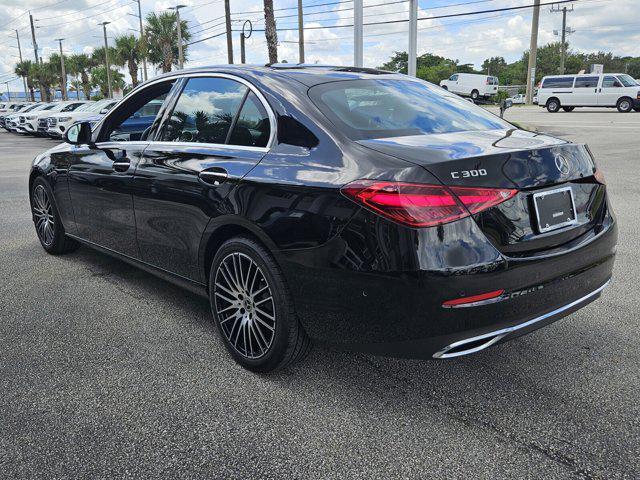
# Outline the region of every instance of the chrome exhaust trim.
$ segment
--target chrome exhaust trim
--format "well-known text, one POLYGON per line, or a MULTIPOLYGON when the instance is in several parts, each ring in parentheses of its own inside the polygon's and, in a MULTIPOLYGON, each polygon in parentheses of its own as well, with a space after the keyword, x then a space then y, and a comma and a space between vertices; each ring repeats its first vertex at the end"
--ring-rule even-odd
POLYGON ((608 280, 605 284, 592 292, 572 302, 545 314, 520 324, 462 340, 450 344, 434 354, 432 358, 441 359, 452 358, 470 354, 483 350, 496 343, 504 337, 511 333, 530 326, 554 316, 558 315, 591 298, 599 294, 607 287, 611 280, 608 280), (464 345, 469 345, 469 348, 465 349, 464 345))

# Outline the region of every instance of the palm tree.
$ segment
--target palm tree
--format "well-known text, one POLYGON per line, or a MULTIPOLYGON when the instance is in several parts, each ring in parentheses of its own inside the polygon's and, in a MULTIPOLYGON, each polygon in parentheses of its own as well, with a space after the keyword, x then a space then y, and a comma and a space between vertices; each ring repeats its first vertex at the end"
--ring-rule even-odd
MULTIPOLYGON (((100 65, 91 69, 91 75, 92 85, 99 88, 103 98, 108 98, 109 93, 107 73, 106 67, 104 65, 100 65)), ((111 80, 111 85, 113 90, 123 90, 126 85, 124 81, 124 75, 116 69, 110 68, 111 80)))
MULTIPOLYGON (((58 77, 58 82, 63 99, 67 97, 65 93, 67 86, 67 79, 62 77, 61 59, 60 55, 56 53, 52 53, 49 57, 48 63, 49 63, 51 68, 55 71, 58 77)), ((67 62, 67 58, 65 55, 65 63, 67 62)))
POLYGON ((69 59, 70 67, 70 71, 74 72, 75 75, 79 76, 85 98, 89 101, 91 90, 91 81, 89 75, 91 69, 96 65, 92 58, 85 54, 73 54, 69 59))
POLYGON ((35 77, 40 85, 40 92, 41 100, 47 102, 52 100, 51 90, 52 86, 58 81, 58 77, 57 68, 49 62, 32 65, 32 71, 31 75, 35 77))
POLYGON ((15 74, 21 77, 26 81, 30 94, 31 101, 35 101, 35 97, 32 80, 31 73, 33 63, 29 60, 25 60, 17 63, 14 69, 15 74))
POLYGON ((124 35, 116 38, 115 41, 115 54, 114 63, 118 65, 127 67, 132 80, 133 87, 138 86, 138 65, 142 58, 143 52, 141 46, 141 42, 133 35, 124 35))
MULTIPOLYGON (((152 63, 161 65, 163 73, 170 72, 173 66, 178 64, 177 16, 175 12, 164 12, 158 15, 154 11, 147 15, 146 20, 147 24, 145 28, 147 48, 147 57, 152 63)), ((183 43, 183 55, 186 62, 187 56, 187 46, 184 42, 189 40, 191 37, 186 20, 181 20, 181 31, 183 43)))
POLYGON ((264 0, 265 31, 265 35, 267 43, 269 60, 269 64, 277 63, 278 59, 277 50, 277 33, 273 5, 273 0, 264 0))

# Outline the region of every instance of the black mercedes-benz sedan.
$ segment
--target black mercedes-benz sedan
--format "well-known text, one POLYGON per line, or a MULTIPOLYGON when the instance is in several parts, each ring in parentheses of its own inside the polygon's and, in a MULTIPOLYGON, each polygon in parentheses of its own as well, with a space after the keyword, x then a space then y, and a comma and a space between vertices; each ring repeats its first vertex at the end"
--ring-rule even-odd
POLYGON ((616 222, 607 198, 604 178, 587 147, 521 129, 437 86, 399 74, 370 69, 276 65, 263 67, 229 66, 183 70, 154 78, 133 90, 97 124, 79 123, 68 129, 65 143, 35 158, 28 184, 37 236, 46 252, 60 255, 84 243, 209 297, 214 320, 231 355, 245 368, 262 372, 278 369, 301 357, 315 340, 347 349, 399 357, 449 358, 476 352, 548 324, 575 311, 599 297, 611 277, 617 242, 616 222))

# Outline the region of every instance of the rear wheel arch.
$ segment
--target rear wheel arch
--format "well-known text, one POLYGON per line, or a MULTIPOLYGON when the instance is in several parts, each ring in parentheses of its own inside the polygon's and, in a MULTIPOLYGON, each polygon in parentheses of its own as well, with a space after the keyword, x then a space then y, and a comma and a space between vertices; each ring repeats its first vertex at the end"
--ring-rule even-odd
POLYGON ((276 258, 278 264, 277 256, 275 252, 276 248, 275 244, 262 232, 258 232, 256 228, 240 222, 231 222, 206 229, 208 230, 203 236, 203 243, 201 249, 201 262, 205 281, 208 287, 210 270, 213 259, 220 248, 226 241, 232 238, 242 236, 251 238, 261 245, 276 258))

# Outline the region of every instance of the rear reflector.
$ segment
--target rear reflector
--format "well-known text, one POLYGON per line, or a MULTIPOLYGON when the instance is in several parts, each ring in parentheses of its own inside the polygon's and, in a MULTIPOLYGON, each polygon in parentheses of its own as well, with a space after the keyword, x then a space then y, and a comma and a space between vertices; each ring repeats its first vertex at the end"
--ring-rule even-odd
POLYGON ((461 187, 447 187, 440 185, 433 185, 367 180, 359 180, 344 186, 340 191, 346 196, 354 201, 383 216, 399 223, 412 227, 427 227, 439 225, 451 222, 479 212, 503 202, 514 196, 518 190, 483 188, 461 187))
POLYGON ((465 297, 447 301, 442 304, 443 307, 448 308, 461 307, 466 306, 470 306, 473 304, 484 301, 494 299, 500 297, 504 293, 504 289, 499 289, 501 290, 497 290, 473 296, 465 297))

